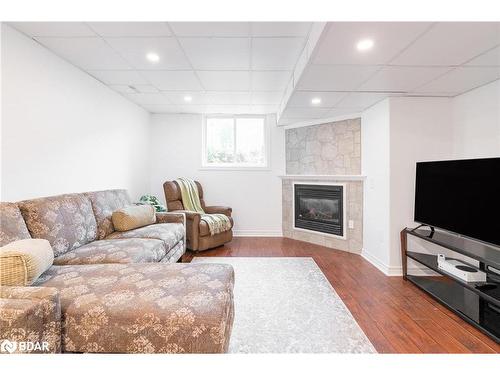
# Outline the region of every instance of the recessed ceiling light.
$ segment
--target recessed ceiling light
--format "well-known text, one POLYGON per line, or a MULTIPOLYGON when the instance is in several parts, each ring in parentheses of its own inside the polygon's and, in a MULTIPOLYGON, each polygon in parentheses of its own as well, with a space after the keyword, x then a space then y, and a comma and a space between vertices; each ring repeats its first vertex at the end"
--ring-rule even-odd
POLYGON ((311 104, 315 105, 319 105, 321 102, 321 98, 317 97, 311 99, 311 104))
POLYGON ((188 96, 184 96, 184 101, 187 102, 191 102, 193 98, 191 97, 193 96, 186 95, 188 96))
POLYGON ((374 41, 371 39, 363 39, 359 41, 358 42, 356 46, 356 47, 358 51, 366 51, 372 49, 374 45, 374 41))
POLYGON ((159 55, 153 52, 149 52, 151 53, 147 53, 146 58, 151 62, 155 63, 159 61, 160 59, 159 55))

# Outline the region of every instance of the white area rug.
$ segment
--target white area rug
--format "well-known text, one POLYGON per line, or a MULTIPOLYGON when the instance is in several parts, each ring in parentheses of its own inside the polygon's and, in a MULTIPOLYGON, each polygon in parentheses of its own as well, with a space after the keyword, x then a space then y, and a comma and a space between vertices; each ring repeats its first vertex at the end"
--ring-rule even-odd
POLYGON ((198 263, 223 263, 232 265, 235 270, 235 319, 230 343, 229 352, 236 353, 375 353, 376 351, 351 314, 312 258, 229 257, 195 257, 191 262, 198 263))

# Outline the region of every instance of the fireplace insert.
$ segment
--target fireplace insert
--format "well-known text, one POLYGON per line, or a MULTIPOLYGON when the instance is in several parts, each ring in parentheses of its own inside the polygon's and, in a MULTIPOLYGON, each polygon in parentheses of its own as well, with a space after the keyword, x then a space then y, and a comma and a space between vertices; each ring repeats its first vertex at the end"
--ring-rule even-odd
POLYGON ((344 233, 343 206, 343 185, 312 185, 294 184, 294 216, 295 228, 303 229, 325 233, 343 237, 344 233))

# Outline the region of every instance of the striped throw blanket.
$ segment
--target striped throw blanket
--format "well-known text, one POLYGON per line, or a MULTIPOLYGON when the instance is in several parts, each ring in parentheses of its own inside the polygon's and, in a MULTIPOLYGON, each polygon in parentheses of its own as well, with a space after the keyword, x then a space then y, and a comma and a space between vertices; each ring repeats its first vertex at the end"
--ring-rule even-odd
POLYGON ((206 214, 203 209, 200 202, 197 186, 194 180, 186 178, 178 178, 176 181, 180 188, 182 201, 185 210, 197 212, 201 214, 201 220, 205 221, 209 228, 211 236, 229 230, 231 227, 230 219, 224 214, 206 214))

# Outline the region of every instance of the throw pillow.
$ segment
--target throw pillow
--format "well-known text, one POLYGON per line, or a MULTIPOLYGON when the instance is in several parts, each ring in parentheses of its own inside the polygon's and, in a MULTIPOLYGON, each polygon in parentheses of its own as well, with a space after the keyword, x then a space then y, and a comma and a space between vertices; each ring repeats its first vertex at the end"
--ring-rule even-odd
POLYGON ((26 286, 30 285, 43 273, 53 265, 54 256, 54 252, 48 240, 42 239, 24 239, 12 242, 0 248, 0 286, 26 286))
POLYGON ((112 216, 112 220, 115 230, 120 231, 126 231, 134 229, 155 223, 156 221, 155 211, 154 207, 147 205, 140 205, 138 206, 128 206, 121 209, 113 212, 112 216))

